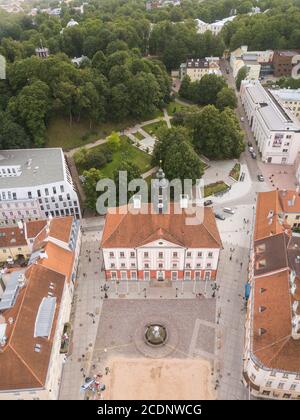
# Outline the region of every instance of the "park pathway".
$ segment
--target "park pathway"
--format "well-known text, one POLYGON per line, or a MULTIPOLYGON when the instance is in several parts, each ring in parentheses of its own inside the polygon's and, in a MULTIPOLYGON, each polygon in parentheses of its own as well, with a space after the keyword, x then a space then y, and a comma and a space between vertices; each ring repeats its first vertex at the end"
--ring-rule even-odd
MULTIPOLYGON (((161 121, 166 121, 168 127, 170 128, 171 126, 170 120, 171 118, 168 114, 166 109, 163 110, 165 116, 145 121, 137 124, 134 126, 118 132, 116 132, 120 135, 125 135, 132 139, 132 136, 138 131, 139 131, 146 137, 150 137, 148 133, 147 133, 143 130, 143 126, 144 126, 161 121)), ((103 138, 105 139, 99 139, 93 142, 71 149, 64 154, 68 157, 71 157, 78 151, 83 148, 90 149, 96 146, 98 146, 107 142, 107 138, 103 138)))

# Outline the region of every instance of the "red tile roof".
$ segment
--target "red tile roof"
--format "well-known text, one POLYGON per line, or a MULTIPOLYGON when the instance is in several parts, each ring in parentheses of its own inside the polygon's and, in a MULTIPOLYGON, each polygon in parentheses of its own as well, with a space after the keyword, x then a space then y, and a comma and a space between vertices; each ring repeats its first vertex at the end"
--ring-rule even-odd
POLYGON ((45 226, 47 224, 47 220, 38 220, 34 221, 26 222, 26 228, 27 238, 35 238, 41 231, 45 226))
POLYGON ((42 243, 49 237, 59 240, 65 243, 68 243, 70 239, 72 228, 72 224, 74 219, 71 215, 66 217, 54 218, 48 221, 44 228, 40 232, 35 239, 33 248, 35 249, 39 247, 41 243, 42 243))
POLYGON ((259 361, 268 368, 293 372, 300 372, 300 340, 294 340, 291 336, 292 325, 291 314, 292 301, 289 289, 289 271, 286 270, 279 273, 255 279, 254 301, 253 324, 253 352, 259 361), (264 330, 263 334, 259 334, 260 327, 264 330), (261 312, 260 307, 266 308, 261 312), (261 289, 265 290, 261 294, 261 289))
POLYGON ((285 191, 281 191, 280 190, 279 195, 281 206, 282 208, 285 213, 300 213, 300 197, 299 193, 294 190, 287 190, 285 191))
POLYGON ((0 248, 16 247, 25 246, 27 245, 27 241, 26 241, 24 229, 20 229, 17 225, 12 227, 1 227, 0 230, 0 248))
POLYGON ((107 215, 101 245, 104 248, 113 248, 117 247, 132 248, 144 245, 155 240, 164 239, 171 242, 185 247, 200 248, 222 248, 222 243, 214 215, 211 208, 202 208, 200 210, 203 215, 203 220, 197 216, 197 223, 193 224, 188 224, 188 220, 192 221, 195 216, 188 216, 184 210, 179 214, 175 214, 174 209, 174 204, 170 205, 170 209, 169 214, 158 214, 153 212, 150 204, 146 204, 143 208, 142 212, 133 214, 131 210, 122 215, 121 213, 126 211, 126 206, 117 209, 117 213, 113 214, 116 209, 112 209, 107 215))
POLYGON ((6 332, 8 339, 6 346, 0 352, 0 391, 26 389, 41 388, 45 385, 52 348, 53 340, 56 328, 56 324, 65 282, 65 277, 61 274, 55 272, 37 264, 27 269, 26 274, 27 281, 25 286, 20 292, 13 308, 3 312, 6 322, 10 317, 14 320, 13 324, 8 326, 6 332), (52 291, 56 297, 56 307, 55 314, 49 339, 39 337, 35 338, 34 333, 36 318, 42 299, 48 295, 50 283, 55 285, 52 291), (34 351, 35 344, 41 344, 41 350, 39 353, 34 351))
POLYGON ((279 199, 278 190, 272 191, 259 193, 257 197, 256 213, 255 224, 254 236, 254 240, 262 239, 268 236, 273 235, 284 232, 285 226, 280 223, 280 219, 278 216, 282 214, 282 210, 279 199))

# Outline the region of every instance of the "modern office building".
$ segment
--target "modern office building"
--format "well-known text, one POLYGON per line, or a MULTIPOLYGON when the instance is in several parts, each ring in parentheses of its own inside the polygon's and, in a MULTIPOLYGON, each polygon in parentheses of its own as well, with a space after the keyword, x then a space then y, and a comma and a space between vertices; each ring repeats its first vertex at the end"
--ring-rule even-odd
POLYGON ((294 164, 300 149, 300 124, 298 119, 294 116, 290 110, 285 108, 278 102, 273 94, 262 86, 259 81, 246 81, 242 82, 240 91, 242 103, 244 107, 250 126, 255 138, 263 162, 279 164, 294 164))
POLYGON ((4 150, 0 151, 0 225, 7 225, 14 224, 20 221, 28 221, 48 218, 50 216, 55 217, 71 215, 81 219, 81 214, 78 196, 69 171, 62 149, 58 148, 46 149, 4 150))
POLYGON ((270 92, 276 99, 284 108, 288 108, 300 121, 300 89, 288 89, 284 88, 286 89, 269 89, 270 92))

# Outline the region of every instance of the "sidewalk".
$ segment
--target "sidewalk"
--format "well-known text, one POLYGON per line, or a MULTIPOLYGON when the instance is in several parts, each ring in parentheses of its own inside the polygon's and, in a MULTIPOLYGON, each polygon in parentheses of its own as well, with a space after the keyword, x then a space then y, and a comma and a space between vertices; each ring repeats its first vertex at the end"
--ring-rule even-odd
POLYGON ((244 181, 238 181, 236 182, 231 178, 227 171, 227 177, 216 179, 210 183, 215 182, 219 180, 223 180, 227 184, 231 186, 231 191, 227 192, 222 196, 210 196, 216 204, 223 204, 227 202, 239 199, 242 197, 247 195, 251 190, 253 185, 252 182, 247 165, 245 164, 241 164, 241 170, 240 174, 245 173, 244 181))

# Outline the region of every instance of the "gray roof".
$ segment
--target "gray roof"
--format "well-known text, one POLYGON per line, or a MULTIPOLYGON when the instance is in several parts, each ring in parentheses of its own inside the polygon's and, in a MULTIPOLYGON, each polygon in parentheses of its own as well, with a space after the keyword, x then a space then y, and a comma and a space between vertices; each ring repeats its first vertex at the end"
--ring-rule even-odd
POLYGON ((61 148, 48 148, 43 149, 24 149, 0 150, 0 175, 1 173, 1 168, 8 166, 20 166, 21 172, 19 176, 13 176, 9 177, 5 176, 0 176, 0 189, 16 188, 29 187, 63 181, 64 179, 64 174, 63 153, 61 148))
POLYGON ((264 89, 261 84, 257 81, 251 81, 246 84, 245 88, 248 92, 253 102, 258 105, 257 111, 262 117, 268 127, 272 131, 300 131, 300 125, 296 118, 292 113, 282 107, 274 97, 271 92, 264 89))
POLYGON ((285 101, 300 101, 300 89, 277 89, 271 90, 270 88, 269 92, 270 91, 272 95, 277 97, 285 101))

